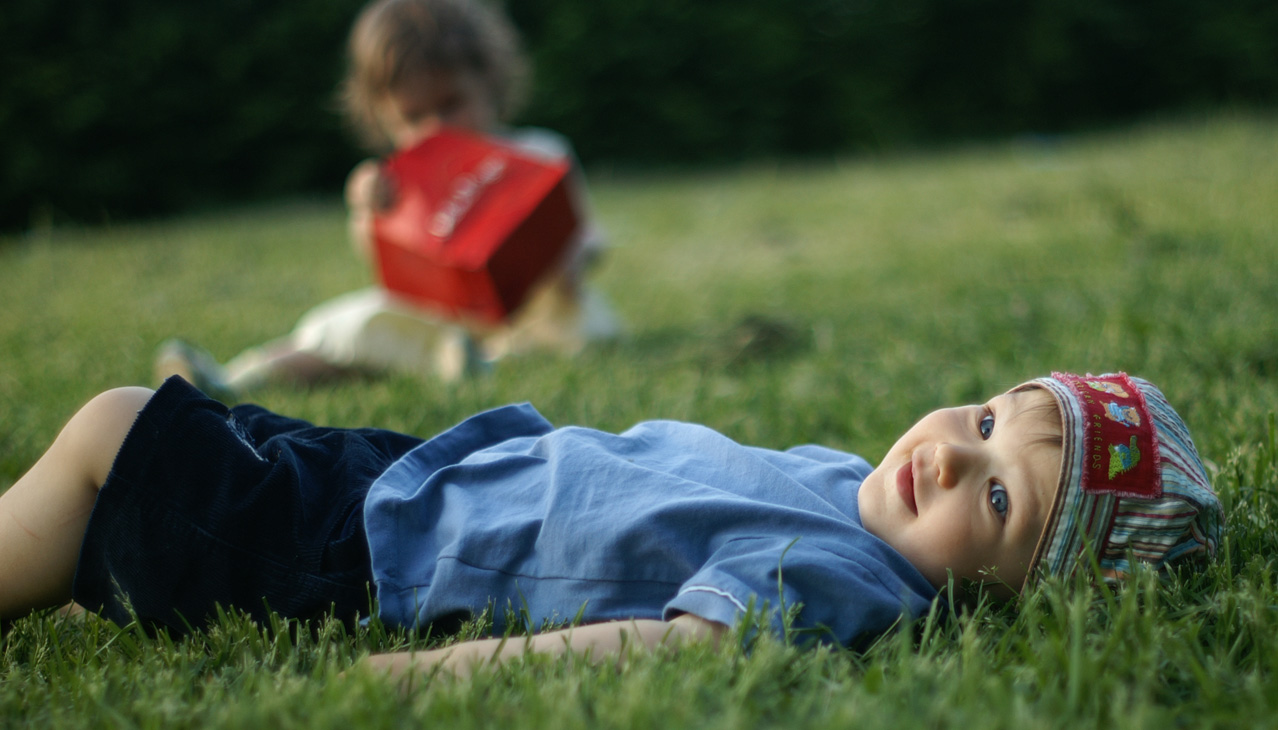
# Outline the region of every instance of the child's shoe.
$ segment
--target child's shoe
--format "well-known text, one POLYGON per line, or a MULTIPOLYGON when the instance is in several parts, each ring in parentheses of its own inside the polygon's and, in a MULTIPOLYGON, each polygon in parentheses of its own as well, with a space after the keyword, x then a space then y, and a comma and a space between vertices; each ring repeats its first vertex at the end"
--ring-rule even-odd
POLYGON ((228 403, 239 401, 239 394, 227 381, 226 371, 212 355, 202 349, 178 339, 171 339, 161 344, 157 351, 154 364, 154 373, 157 384, 172 375, 180 376, 212 398, 228 403))

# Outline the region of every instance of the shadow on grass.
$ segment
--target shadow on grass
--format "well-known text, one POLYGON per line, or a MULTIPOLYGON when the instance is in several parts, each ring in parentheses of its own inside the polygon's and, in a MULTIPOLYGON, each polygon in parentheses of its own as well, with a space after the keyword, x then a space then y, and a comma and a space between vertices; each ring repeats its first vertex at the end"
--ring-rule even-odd
POLYGON ((615 354, 642 353, 645 362, 693 365, 704 368, 734 371, 756 364, 779 363, 803 356, 813 348, 812 330, 797 319, 770 314, 748 313, 731 322, 689 327, 669 327, 644 331, 619 342, 601 346, 599 350, 615 354))

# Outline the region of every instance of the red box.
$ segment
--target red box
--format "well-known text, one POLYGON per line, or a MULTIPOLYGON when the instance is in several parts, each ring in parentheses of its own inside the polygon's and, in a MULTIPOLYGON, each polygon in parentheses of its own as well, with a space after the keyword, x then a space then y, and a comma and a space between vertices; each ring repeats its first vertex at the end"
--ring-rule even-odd
POLYGON ((388 158, 383 167, 397 192, 393 208, 373 218, 373 239, 380 279, 387 289, 450 317, 496 323, 508 318, 523 302, 533 284, 559 261, 578 226, 578 215, 569 188, 569 161, 552 161, 526 153, 510 145, 457 130, 444 130, 388 158))

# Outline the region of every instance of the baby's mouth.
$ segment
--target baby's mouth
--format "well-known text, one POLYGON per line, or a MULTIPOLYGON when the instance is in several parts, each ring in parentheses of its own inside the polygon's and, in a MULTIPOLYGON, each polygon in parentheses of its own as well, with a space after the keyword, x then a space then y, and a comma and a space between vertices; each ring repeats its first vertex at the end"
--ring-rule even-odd
POLYGON ((914 477, 913 460, 907 462, 900 468, 896 474, 896 487, 899 495, 906 506, 914 515, 918 516, 918 510, 915 497, 914 484, 914 477))

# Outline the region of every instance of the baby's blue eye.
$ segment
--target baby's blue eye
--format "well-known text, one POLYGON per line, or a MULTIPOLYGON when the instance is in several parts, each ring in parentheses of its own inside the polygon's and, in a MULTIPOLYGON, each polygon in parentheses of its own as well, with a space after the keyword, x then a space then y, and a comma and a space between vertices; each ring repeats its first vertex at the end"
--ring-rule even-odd
POLYGON ((996 513, 1001 517, 1006 515, 1009 507, 1009 497, 1006 488, 995 482, 990 488, 989 497, 990 504, 996 513))
POLYGON ((982 438, 987 440, 991 437, 994 426, 994 419, 992 415, 986 415, 981 420, 979 424, 979 428, 982 438))

